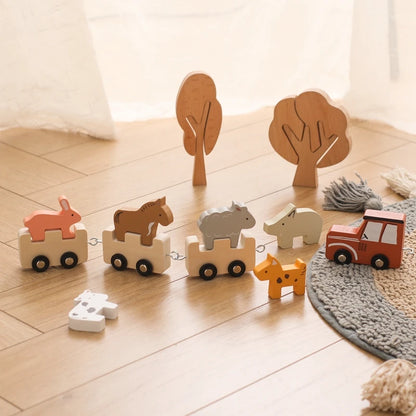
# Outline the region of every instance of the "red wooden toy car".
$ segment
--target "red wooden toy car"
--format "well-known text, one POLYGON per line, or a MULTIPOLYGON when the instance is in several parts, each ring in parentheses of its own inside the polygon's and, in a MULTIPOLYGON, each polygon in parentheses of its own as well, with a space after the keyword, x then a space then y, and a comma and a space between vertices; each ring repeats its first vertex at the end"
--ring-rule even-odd
POLYGON ((351 263, 364 264, 369 264, 376 269, 397 268, 401 266, 404 238, 406 214, 373 210, 366 210, 361 224, 357 227, 338 225, 333 225, 328 232, 326 239, 326 257, 334 261, 339 264, 347 264, 351 263))

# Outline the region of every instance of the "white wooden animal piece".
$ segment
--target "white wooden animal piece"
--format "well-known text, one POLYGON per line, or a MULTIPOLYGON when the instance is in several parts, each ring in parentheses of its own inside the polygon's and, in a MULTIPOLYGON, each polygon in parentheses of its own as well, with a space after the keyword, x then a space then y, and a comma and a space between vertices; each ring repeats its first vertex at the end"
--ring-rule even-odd
POLYGON ((241 230, 254 227, 255 223, 255 219, 244 204, 233 201, 231 207, 216 208, 207 210, 202 213, 198 221, 198 225, 203 235, 203 239, 206 250, 211 250, 213 247, 214 240, 219 239, 229 238, 231 248, 237 247, 241 230))
POLYGON ((279 248, 289 248, 293 247, 293 238, 302 235, 304 244, 315 244, 319 242, 323 222, 321 216, 315 211, 309 208, 298 208, 290 202, 282 211, 273 218, 265 222, 263 229, 268 234, 277 236, 277 240, 279 248))
POLYGON ((108 297, 106 294, 94 293, 89 290, 86 290, 75 299, 74 300, 75 307, 69 312, 69 328, 77 331, 96 332, 102 331, 105 327, 105 319, 115 319, 118 315, 118 305, 107 301, 108 297))

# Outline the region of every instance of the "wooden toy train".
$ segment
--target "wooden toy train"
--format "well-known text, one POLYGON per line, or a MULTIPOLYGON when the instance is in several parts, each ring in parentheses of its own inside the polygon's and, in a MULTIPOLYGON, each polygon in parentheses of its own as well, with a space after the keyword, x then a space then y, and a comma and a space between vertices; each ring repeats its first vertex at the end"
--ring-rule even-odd
MULTIPOLYGON (((234 277, 242 276, 246 272, 253 271, 259 279, 264 280, 262 270, 266 264, 255 266, 256 256, 255 239, 242 231, 255 226, 255 219, 244 204, 233 202, 231 206, 203 211, 197 223, 204 239, 202 244, 195 235, 185 239, 185 265, 190 276, 199 276, 205 280, 211 280, 218 274, 228 274, 234 277)), ((114 225, 102 231, 103 260, 117 270, 134 269, 141 275, 161 274, 169 268, 171 263, 170 238, 165 234, 156 232, 159 224, 166 226, 173 222, 173 215, 164 197, 144 204, 138 209, 121 209, 116 211, 113 219, 114 225)), ((62 196, 58 198, 62 209, 58 211, 36 211, 24 219, 25 228, 20 229, 18 239, 20 258, 22 268, 32 268, 37 272, 43 272, 51 266, 61 266, 69 270, 88 259, 88 244, 87 231, 80 221, 81 215, 71 207, 67 198, 62 196)), ((361 227, 333 226, 327 236, 326 256, 340 264, 352 262, 371 265, 376 268, 399 267, 402 257, 405 217, 401 214, 367 211, 361 227), (363 250, 366 246, 368 250, 364 256, 363 250)), ((274 218, 264 223, 264 229, 267 233, 276 235, 281 248, 291 248, 294 236, 302 236, 305 243, 310 244, 318 243, 322 227, 322 219, 316 212, 307 208, 298 208, 290 204, 274 218)), ((268 261, 283 283, 270 296, 280 296, 280 288, 286 285, 304 286, 304 264, 299 258, 294 265, 281 266, 277 259, 268 256, 268 261)), ((303 292, 300 287, 296 292, 303 292)))
MULTIPOLYGON (((141 275, 161 274, 170 267, 171 259, 170 238, 164 233, 157 234, 157 228, 159 224, 166 226, 173 221, 173 215, 164 197, 144 204, 138 209, 119 209, 114 214, 114 225, 107 228, 102 232, 103 256, 104 262, 112 265, 116 270, 135 269, 141 275)), ((240 237, 241 230, 255 226, 255 221, 245 205, 234 202, 230 208, 211 209, 202 213, 198 223, 203 235, 204 244, 200 244, 196 236, 186 237, 186 267, 190 276, 200 276, 206 280, 211 280, 218 274, 228 273, 233 276, 238 277, 253 269, 255 264, 255 239, 244 234, 240 237)), ((36 211, 24 219, 25 228, 20 229, 18 241, 21 264, 23 268, 32 268, 37 272, 44 272, 51 266, 60 266, 69 269, 87 260, 88 254, 88 241, 86 228, 79 222, 81 215, 71 207, 66 197, 62 196, 58 199, 63 210, 59 211, 36 211)))
MULTIPOLYGON (((125 209, 117 210, 114 215, 114 226, 106 228, 102 233, 103 251, 103 257, 105 262, 112 265, 116 270, 123 270, 127 268, 135 268, 142 276, 147 276, 153 273, 163 273, 170 265, 170 239, 164 234, 157 235, 158 224, 167 225, 173 221, 173 215, 164 198, 149 202, 137 210, 125 209)), ((18 237, 20 260, 23 268, 32 268, 37 272, 44 272, 51 266, 61 266, 67 269, 73 268, 78 264, 86 261, 88 256, 88 243, 87 232, 84 225, 78 222, 81 218, 78 212, 71 208, 66 197, 62 196, 58 199, 63 210, 59 211, 36 211, 24 219, 25 228, 20 229, 18 237)))

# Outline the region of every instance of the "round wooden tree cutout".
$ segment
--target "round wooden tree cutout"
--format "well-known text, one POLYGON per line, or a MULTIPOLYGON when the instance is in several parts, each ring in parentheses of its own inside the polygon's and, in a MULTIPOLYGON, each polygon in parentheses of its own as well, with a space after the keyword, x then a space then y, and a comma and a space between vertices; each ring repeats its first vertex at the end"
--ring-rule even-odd
POLYGON ((274 150, 286 160, 297 165, 295 176, 293 182, 294 186, 316 187, 318 182, 317 177, 317 168, 327 167, 340 162, 349 154, 351 147, 351 141, 347 134, 347 116, 342 110, 331 103, 329 98, 322 93, 314 91, 307 91, 297 96, 283 99, 275 106, 273 119, 269 129, 269 138, 274 150))
POLYGON ((204 150, 207 155, 213 150, 218 138, 222 122, 222 108, 216 97, 216 88, 212 78, 203 73, 190 73, 184 80, 179 90, 176 102, 176 112, 178 122, 184 132, 183 141, 185 149, 191 156, 195 156, 194 162, 193 185, 206 185, 206 178, 204 156, 204 150))

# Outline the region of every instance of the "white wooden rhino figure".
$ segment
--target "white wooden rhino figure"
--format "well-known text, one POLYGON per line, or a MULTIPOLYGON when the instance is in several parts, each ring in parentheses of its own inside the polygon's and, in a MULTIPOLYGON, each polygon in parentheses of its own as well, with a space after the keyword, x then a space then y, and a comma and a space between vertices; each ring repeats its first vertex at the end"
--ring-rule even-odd
POLYGON ((293 238, 299 236, 303 236, 303 242, 307 244, 313 244, 318 243, 322 229, 322 218, 317 212, 309 208, 298 208, 290 202, 282 211, 273 218, 265 222, 263 229, 268 234, 277 236, 278 246, 281 248, 291 248, 293 245, 293 238))
POLYGON ((230 239, 230 247, 234 248, 237 247, 241 230, 254 227, 255 223, 255 219, 244 204, 233 201, 231 207, 225 207, 206 210, 201 215, 198 221, 198 225, 203 235, 203 239, 206 250, 212 250, 214 240, 228 238, 230 239))

